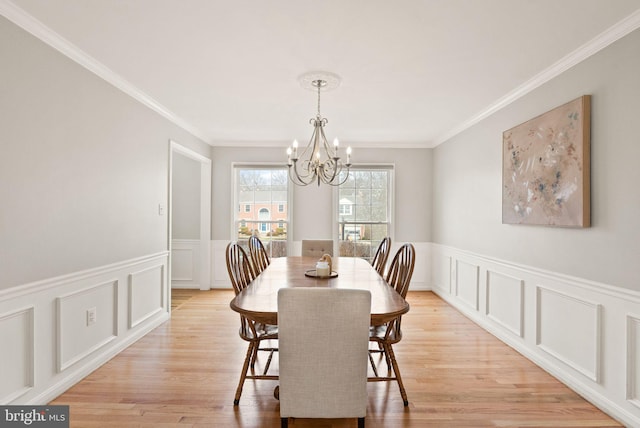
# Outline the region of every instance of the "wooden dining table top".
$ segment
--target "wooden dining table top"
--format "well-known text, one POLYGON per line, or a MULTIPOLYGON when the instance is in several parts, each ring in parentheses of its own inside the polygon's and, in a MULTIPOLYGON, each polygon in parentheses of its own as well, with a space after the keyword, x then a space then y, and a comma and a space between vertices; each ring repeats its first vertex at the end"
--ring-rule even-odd
POLYGON ((279 289, 291 287, 325 287, 349 289, 363 289, 371 292, 371 325, 382 325, 409 311, 409 305, 373 268, 365 259, 354 257, 337 257, 333 259, 332 270, 339 274, 334 278, 318 278, 305 276, 305 271, 314 270, 318 258, 310 257, 289 256, 291 257, 273 258, 267 268, 231 301, 230 305, 231 309, 252 320, 264 323, 277 325, 277 295, 279 289))

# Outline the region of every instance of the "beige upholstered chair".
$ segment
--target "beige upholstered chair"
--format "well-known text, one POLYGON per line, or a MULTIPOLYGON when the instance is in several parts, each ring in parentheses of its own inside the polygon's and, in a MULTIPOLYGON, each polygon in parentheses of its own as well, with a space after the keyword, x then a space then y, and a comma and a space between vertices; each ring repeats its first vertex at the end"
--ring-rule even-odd
MULTIPOLYGON (((379 349, 369 350, 369 358, 375 377, 370 377, 368 381, 397 381, 403 401, 404 405, 408 406, 408 398, 402 380, 399 368, 391 345, 398 343, 402 339, 401 324, 402 315, 382 326, 371 327, 369 340, 377 344, 379 349), (388 372, 387 377, 380 377, 370 353, 380 352, 385 356, 388 372)), ((415 262, 415 250, 413 244, 404 244, 397 252, 391 263, 385 279, 389 285, 395 289, 403 298, 406 298, 414 268, 415 262)))
POLYGON ((375 255, 373 259, 372 264, 373 267, 382 277, 384 274, 387 260, 389 255, 391 244, 391 237, 385 237, 380 243, 378 247, 375 255))
MULTIPOLYGON (((255 322, 241 315, 239 334, 241 338, 249 343, 239 382, 234 399, 234 405, 238 405, 245 379, 262 379, 275 380, 278 376, 271 376, 267 375, 273 354, 278 349, 273 347, 265 348, 260 348, 261 342, 265 340, 273 340, 278 339, 278 330, 277 326, 269 325, 255 322), (258 350, 269 351, 270 353, 263 374, 255 374, 253 370, 258 350), (251 373, 248 375, 249 367, 251 367, 251 373)), ((225 254, 228 273, 236 295, 246 288, 255 277, 250 260, 245 251, 235 242, 232 242, 227 245, 225 254)))
POLYGON ((319 258, 326 254, 333 256, 333 240, 302 240, 302 248, 301 255, 309 257, 315 257, 319 258))
POLYGON ((279 396, 282 427, 288 426, 288 418, 358 418, 359 427, 364 427, 367 403, 367 352, 370 320, 371 300, 370 292, 365 290, 322 288, 285 288, 278 291, 279 367, 279 396))
POLYGON ((267 268, 270 262, 267 252, 261 240, 256 236, 252 236, 249 238, 248 245, 251 259, 254 271, 257 277, 263 270, 267 268))

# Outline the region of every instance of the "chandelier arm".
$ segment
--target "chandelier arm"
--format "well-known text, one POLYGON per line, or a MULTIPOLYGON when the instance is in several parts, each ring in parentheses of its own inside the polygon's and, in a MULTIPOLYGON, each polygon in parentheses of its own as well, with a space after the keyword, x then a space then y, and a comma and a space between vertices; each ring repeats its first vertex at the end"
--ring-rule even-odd
MULTIPOLYGON (((335 187, 339 186, 343 184, 348 180, 349 176, 350 167, 346 167, 347 170, 343 180, 337 183, 332 183, 334 182, 326 183, 328 184, 335 187)), ((341 169, 342 171, 342 168, 341 169)))
POLYGON ((324 183, 329 184, 334 180, 336 176, 341 170, 341 165, 334 159, 329 158, 322 165, 322 174, 324 183))
POLYGON ((307 173, 301 175, 298 169, 295 165, 294 171, 297 178, 300 182, 306 183, 307 181, 310 182, 313 180, 313 176, 310 171, 309 168, 309 162, 310 161, 306 160, 302 162, 302 171, 307 171, 307 173), (307 166, 304 165, 306 164, 307 166))
POLYGON ((336 148, 336 152, 334 156, 332 156, 332 151, 325 135, 323 125, 329 122, 327 121, 329 120, 323 119, 324 123, 320 128, 320 133, 322 142, 326 153, 329 158, 335 158, 340 159, 337 155, 337 150, 336 148))
POLYGON ((305 159, 308 153, 308 160, 311 160, 315 152, 316 147, 316 143, 315 143, 318 125, 317 127, 315 118, 310 119, 310 124, 314 125, 314 130, 308 143, 303 150, 299 156, 299 159, 305 159))
POLYGON ((300 186, 306 186, 310 184, 312 180, 307 182, 300 177, 295 167, 292 168, 290 165, 289 170, 289 177, 294 184, 300 186), (293 173, 292 175, 292 171, 293 169, 293 173))

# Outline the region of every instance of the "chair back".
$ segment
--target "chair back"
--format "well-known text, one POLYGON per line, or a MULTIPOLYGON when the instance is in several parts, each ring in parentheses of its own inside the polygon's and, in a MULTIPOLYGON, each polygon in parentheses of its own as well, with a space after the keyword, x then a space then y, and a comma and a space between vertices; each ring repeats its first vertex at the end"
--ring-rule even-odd
POLYGON ((391 237, 385 237, 380 243, 378 247, 374 257, 372 261, 372 265, 375 270, 383 277, 384 273, 391 246, 391 237))
POLYGON ((249 238, 248 245, 251 259, 255 274, 258 275, 267 268, 270 262, 266 249, 261 240, 256 236, 252 236, 249 238))
POLYGON ((391 286, 404 298, 406 298, 414 268, 415 262, 415 249, 413 245, 409 243, 406 243, 400 248, 395 255, 389 267, 386 278, 386 282, 391 286))
POLYGON ((279 394, 281 418, 295 417, 306 418, 365 418, 367 403, 367 361, 371 303, 371 293, 366 290, 323 288, 286 288, 278 290, 279 366, 279 394))
POLYGON ((326 254, 333 256, 333 240, 302 240, 302 248, 301 255, 307 257, 315 257, 319 258, 326 254))
POLYGON ((230 242, 226 248, 226 262, 228 273, 236 295, 240 293, 243 289, 247 287, 251 281, 256 277, 249 257, 240 245, 236 242, 230 242))

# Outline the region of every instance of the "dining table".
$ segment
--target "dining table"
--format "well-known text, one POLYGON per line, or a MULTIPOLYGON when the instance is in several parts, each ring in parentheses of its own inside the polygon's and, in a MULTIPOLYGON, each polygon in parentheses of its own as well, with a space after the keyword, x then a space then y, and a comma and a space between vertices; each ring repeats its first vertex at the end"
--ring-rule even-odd
POLYGON ((371 326, 382 325, 409 311, 409 305, 405 299, 390 286, 385 280, 365 259, 357 257, 335 257, 332 261, 332 274, 328 277, 317 277, 315 269, 317 258, 313 257, 289 256, 288 257, 272 258, 268 267, 253 280, 250 285, 235 296, 230 304, 231 309, 251 320, 266 324, 277 325, 277 300, 278 290, 282 288, 299 287, 323 287, 349 289, 363 289, 371 292, 371 326))

